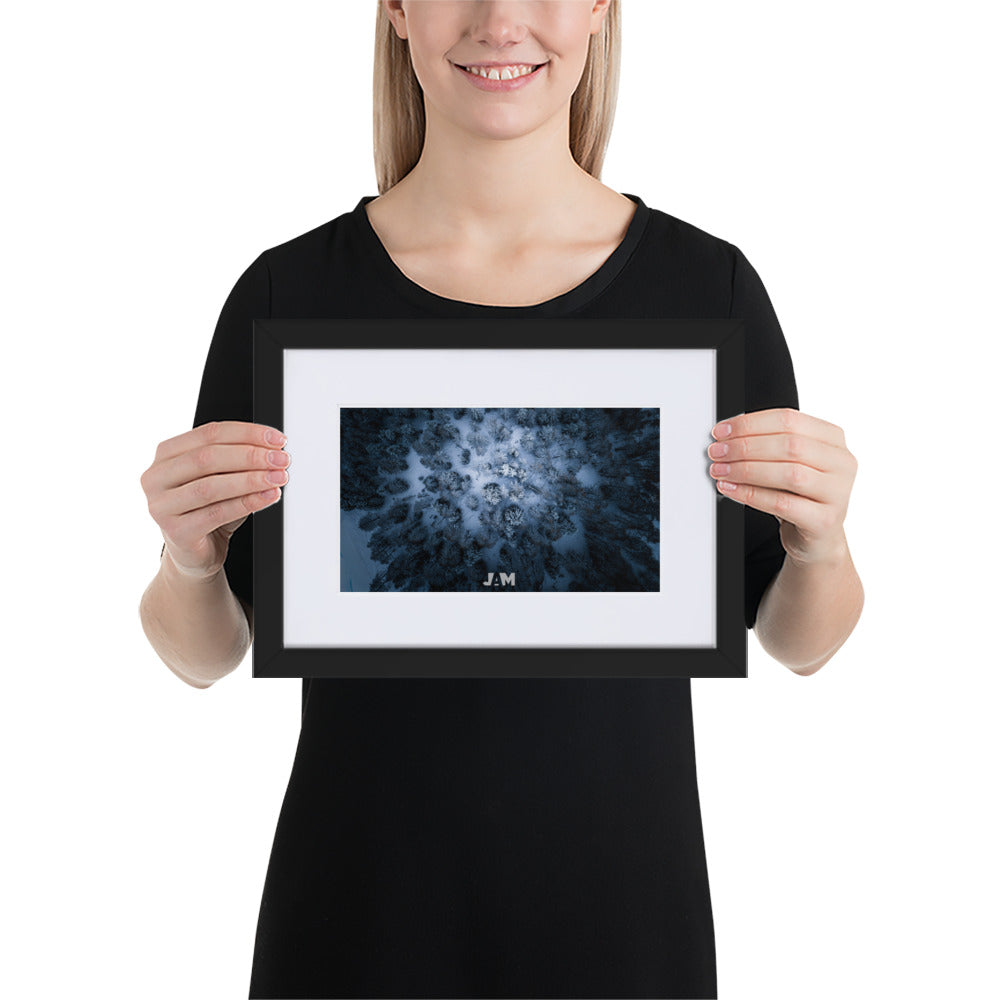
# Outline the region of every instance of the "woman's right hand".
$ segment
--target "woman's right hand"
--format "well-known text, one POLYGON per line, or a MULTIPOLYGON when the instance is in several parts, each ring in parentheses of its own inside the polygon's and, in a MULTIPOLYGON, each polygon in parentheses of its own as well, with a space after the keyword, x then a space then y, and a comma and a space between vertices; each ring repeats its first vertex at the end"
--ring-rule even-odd
POLYGON ((160 528, 170 558, 180 572, 197 579, 211 578, 221 571, 227 555, 230 538, 251 513, 277 502, 288 479, 287 467, 291 458, 283 451, 285 435, 266 425, 237 421, 214 421, 202 425, 159 443, 153 462, 139 479, 147 498, 149 512, 160 528))

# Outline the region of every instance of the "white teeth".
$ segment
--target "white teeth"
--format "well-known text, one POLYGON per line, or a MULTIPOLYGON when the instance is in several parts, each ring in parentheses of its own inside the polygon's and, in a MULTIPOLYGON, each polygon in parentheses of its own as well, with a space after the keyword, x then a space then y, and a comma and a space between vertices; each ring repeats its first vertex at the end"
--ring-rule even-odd
POLYGON ((495 67, 464 67, 465 71, 493 80, 512 79, 531 73, 535 67, 528 65, 516 65, 514 66, 506 66, 501 68, 495 67))

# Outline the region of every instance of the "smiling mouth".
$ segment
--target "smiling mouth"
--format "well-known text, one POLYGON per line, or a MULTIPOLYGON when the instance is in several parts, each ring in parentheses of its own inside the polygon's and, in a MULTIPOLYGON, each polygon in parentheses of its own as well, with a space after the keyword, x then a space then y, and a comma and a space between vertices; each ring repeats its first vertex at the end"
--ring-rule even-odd
POLYGON ((454 64, 460 69, 472 75, 476 75, 486 79, 499 80, 506 80, 517 79, 523 76, 530 76, 547 63, 533 65, 527 64, 512 64, 499 67, 495 66, 466 66, 454 64))

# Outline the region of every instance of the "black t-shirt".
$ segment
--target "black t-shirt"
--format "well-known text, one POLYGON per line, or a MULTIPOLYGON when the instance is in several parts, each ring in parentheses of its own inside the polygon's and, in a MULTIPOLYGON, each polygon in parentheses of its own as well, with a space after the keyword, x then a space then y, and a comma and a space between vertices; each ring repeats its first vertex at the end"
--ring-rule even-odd
MULTIPOLYGON (((698 793, 689 681, 681 679, 372 679, 303 679, 301 732, 265 878, 251 972, 250 997, 715 997, 715 941, 698 793)), ((354 210, 262 254, 244 271, 224 304, 206 362, 193 426, 215 419, 252 420, 252 319, 530 316, 746 320, 746 411, 799 405, 791 360, 771 303, 755 271, 736 247, 628 196, 637 206, 624 240, 601 267, 578 287, 540 305, 520 307, 474 305, 439 296, 410 281, 394 264, 367 218, 364 196, 354 210)), ((752 627, 761 595, 784 561, 776 519, 745 506, 746 626, 752 627)), ((225 568, 232 591, 252 604, 252 527, 249 519, 232 537, 225 568)))

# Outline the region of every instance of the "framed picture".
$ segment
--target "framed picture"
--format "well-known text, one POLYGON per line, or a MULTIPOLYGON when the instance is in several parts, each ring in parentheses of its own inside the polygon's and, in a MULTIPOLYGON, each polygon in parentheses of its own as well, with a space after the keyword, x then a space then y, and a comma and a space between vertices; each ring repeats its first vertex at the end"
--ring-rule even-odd
POLYGON ((719 494, 708 471, 712 426, 744 409, 744 342, 742 321, 492 318, 482 319, 372 320, 259 320, 254 323, 254 420, 282 429, 292 461, 281 501, 252 515, 255 632, 252 669, 255 677, 691 677, 746 676, 747 636, 743 618, 743 507, 719 494))

